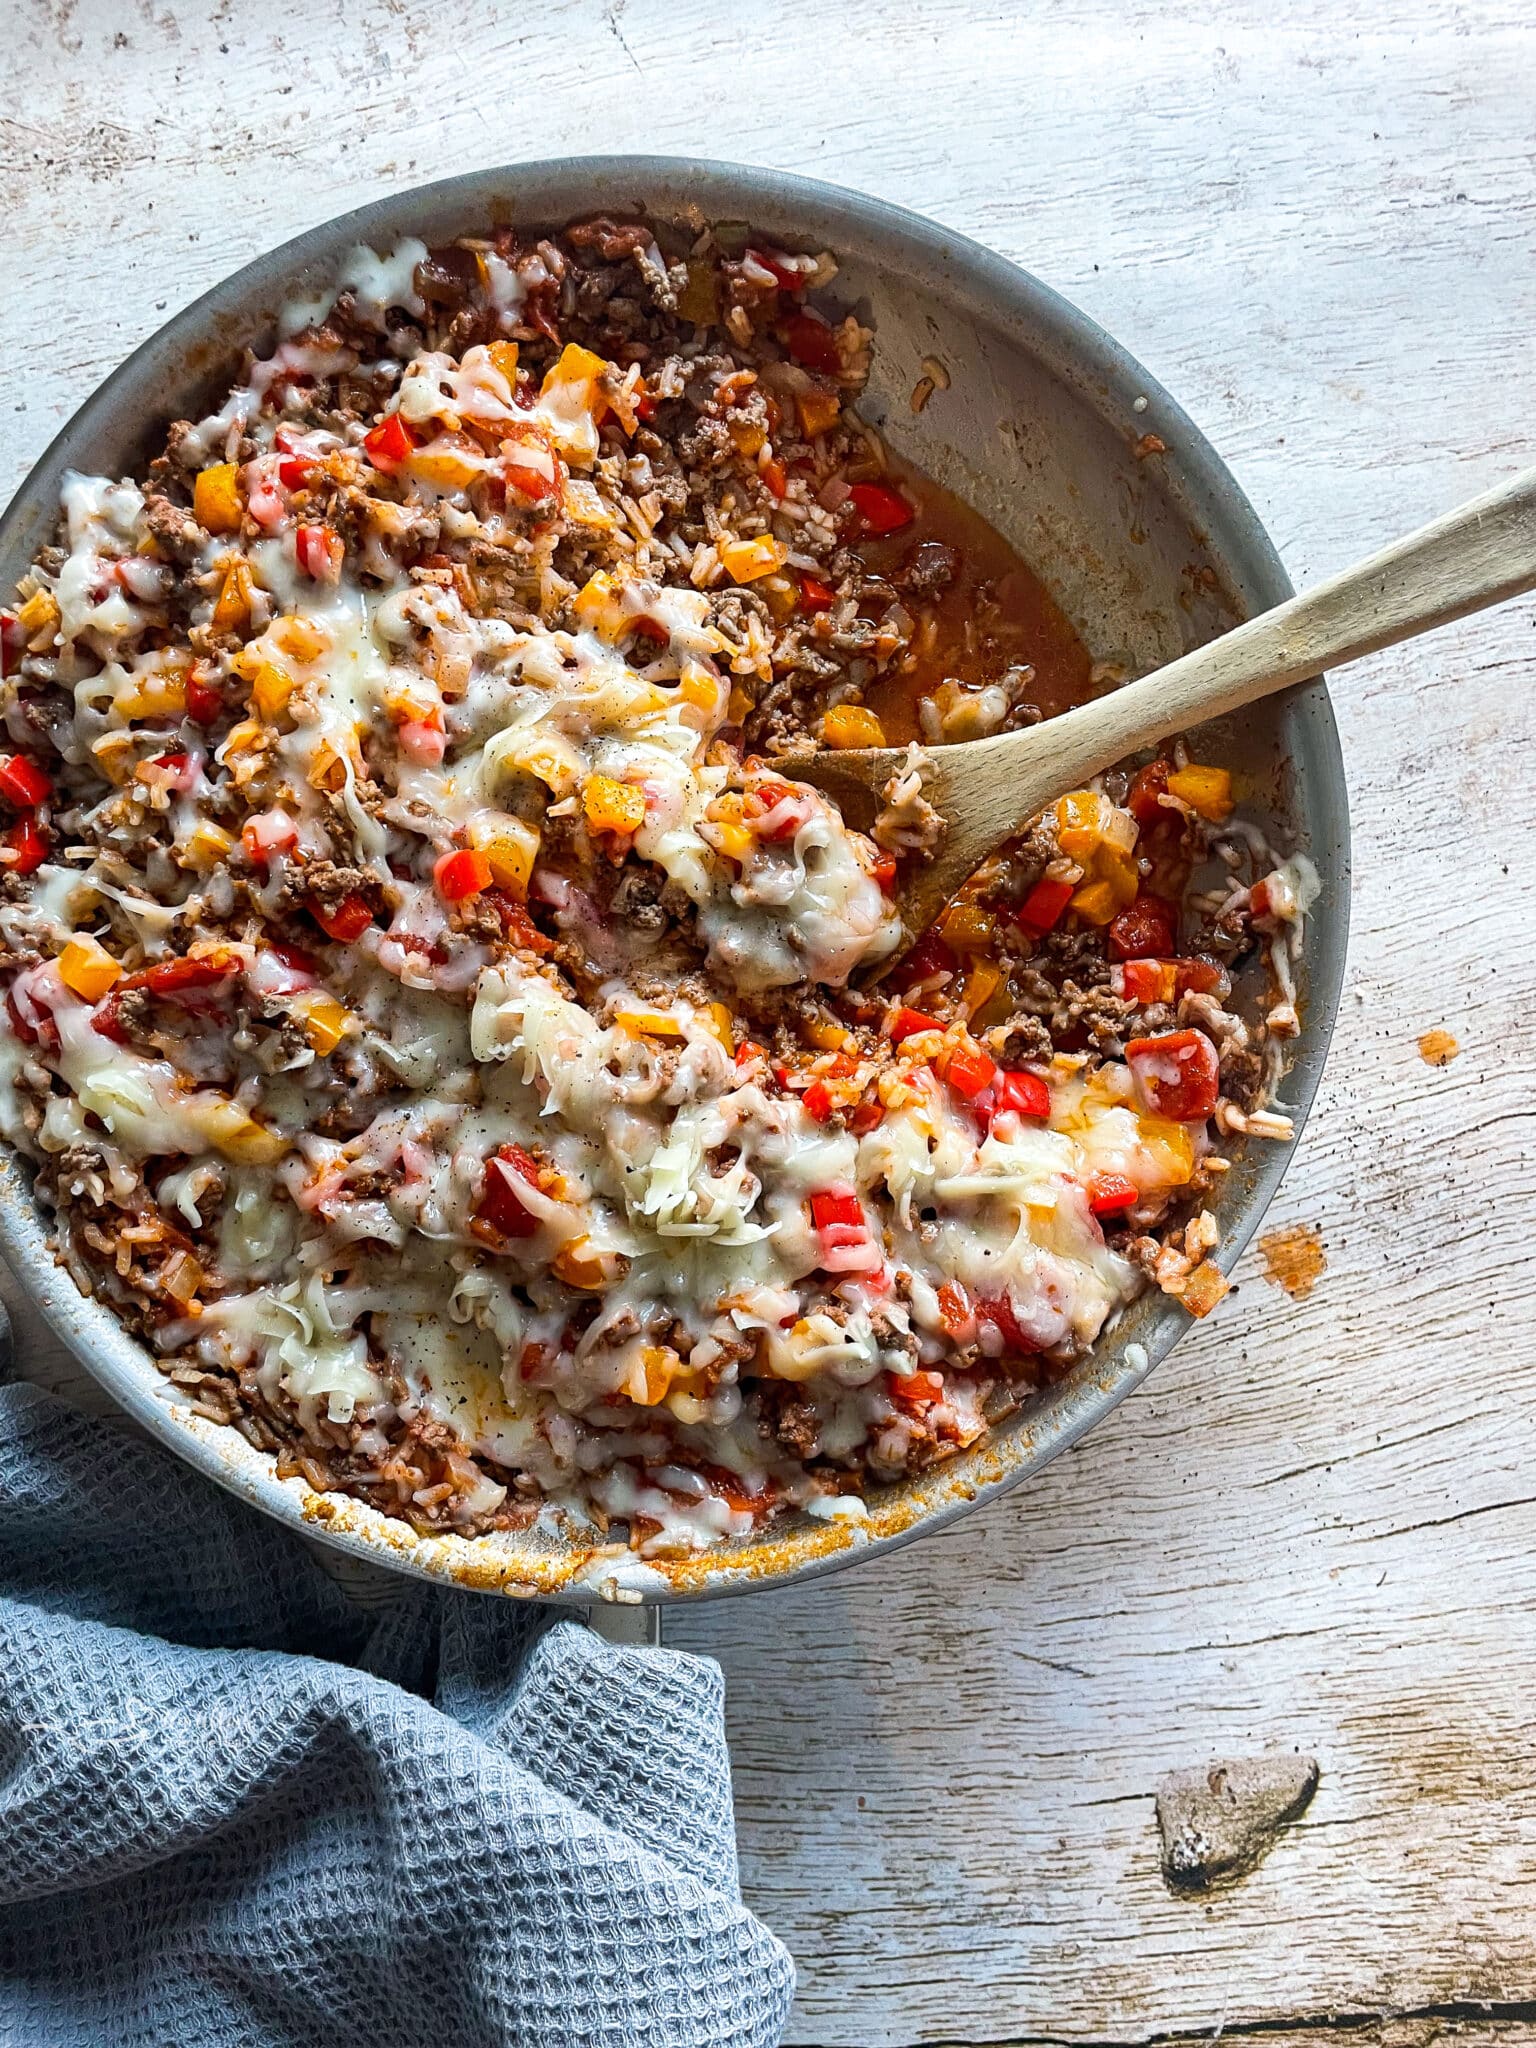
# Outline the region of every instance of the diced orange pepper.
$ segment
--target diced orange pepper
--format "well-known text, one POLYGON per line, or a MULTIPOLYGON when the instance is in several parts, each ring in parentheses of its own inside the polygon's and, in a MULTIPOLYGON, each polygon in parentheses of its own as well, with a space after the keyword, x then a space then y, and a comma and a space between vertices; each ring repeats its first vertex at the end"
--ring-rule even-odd
POLYGON ((623 834, 633 834, 643 824, 646 811, 645 793, 636 786, 602 775, 591 775, 583 785, 583 809, 589 828, 623 834))
POLYGON ((58 964, 61 978, 74 993, 89 1002, 99 1001, 119 978, 122 970, 119 962, 91 936, 83 935, 71 938, 60 954, 58 964))
POLYGON ((745 584, 774 573, 783 567, 788 551, 783 544, 768 535, 747 539, 733 539, 721 542, 718 549, 719 559, 736 584, 745 584))
POLYGON ((214 534, 225 534, 239 531, 243 511, 238 485, 238 469, 234 463, 222 463, 200 470, 194 481, 194 516, 207 531, 214 534))
POLYGON ((243 636, 251 629, 254 588, 249 566, 244 557, 236 556, 225 568, 211 623, 215 631, 243 636))
POLYGON ((1167 787, 1170 793, 1189 805, 1202 819, 1215 824, 1223 823, 1231 816, 1234 806, 1231 773, 1223 768, 1191 765, 1171 771, 1167 778, 1167 787))
POLYGON ((844 704, 829 709, 822 719, 822 738, 825 745, 835 749, 882 747, 886 744, 884 729, 877 715, 863 706, 844 704))

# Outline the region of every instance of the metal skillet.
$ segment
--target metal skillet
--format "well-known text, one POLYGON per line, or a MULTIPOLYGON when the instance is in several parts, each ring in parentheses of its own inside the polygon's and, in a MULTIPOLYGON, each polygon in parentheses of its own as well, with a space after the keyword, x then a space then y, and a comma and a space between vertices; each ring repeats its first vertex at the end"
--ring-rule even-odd
MULTIPOLYGON (((100 387, 44 454, 0 521, 0 577, 9 587, 52 534, 64 469, 126 474, 148 457, 167 420, 215 409, 246 345, 270 343, 282 303, 323 286, 354 243, 385 247, 410 234, 432 244, 497 223, 554 226, 599 209, 694 232, 710 221, 742 220, 791 247, 832 249, 842 267, 829 302, 856 310, 877 329, 874 374, 859 408, 894 448, 988 517, 1041 577, 1095 658, 1141 675, 1291 594, 1280 560, 1235 481, 1185 414, 1106 333, 1023 270, 940 226, 866 196, 770 171, 676 158, 576 158, 485 171, 383 198, 262 256, 174 317, 100 387), (935 358, 950 380, 918 413, 910 401, 935 358)), ((0 1247, 40 1312, 114 1398, 147 1429, 207 1475, 287 1524, 370 1562, 471 1589, 574 1603, 700 1598, 809 1579, 946 1525, 1025 1479, 1117 1406, 1189 1327, 1185 1311, 1161 1296, 1144 1296, 1064 1378, 947 1465, 873 1494, 865 1524, 793 1519, 695 1559, 640 1564, 626 1552, 525 1534, 424 1538, 356 1500, 277 1478, 272 1461, 232 1430, 197 1416, 105 1306, 84 1298, 53 1256, 25 1167, 7 1149, 0 1163, 0 1247)), ((1237 770, 1246 803, 1283 852, 1306 851, 1323 884, 1308 924, 1301 985, 1303 1033, 1281 1097, 1300 1128, 1317 1086, 1340 995, 1350 891, 1346 790, 1336 726, 1320 679, 1202 730, 1199 755, 1237 770)), ((1228 1268, 1260 1222, 1294 1148, 1246 1140, 1215 1204, 1228 1268)))

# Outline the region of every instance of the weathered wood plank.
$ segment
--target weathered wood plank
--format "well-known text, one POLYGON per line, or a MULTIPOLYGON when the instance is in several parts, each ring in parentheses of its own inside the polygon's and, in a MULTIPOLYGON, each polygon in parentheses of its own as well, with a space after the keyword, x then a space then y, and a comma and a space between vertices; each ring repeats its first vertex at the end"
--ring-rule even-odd
MULTIPOLYGON (((1531 1725, 1536 1359, 1528 1309, 1536 969, 1523 939, 1535 717, 1528 603, 1368 664, 1338 688, 1359 858, 1350 987, 1323 1096, 1274 1219, 1320 1225, 1328 1268, 1307 1300, 1292 1303, 1244 1260, 1238 1293, 1119 1415, 1023 1494, 853 1578, 676 1617, 670 1639, 721 1656, 729 1675, 744 1866, 750 1895, 799 1955, 803 1989, 789 2038, 834 2047, 1013 2040, 1122 2043, 1246 2034, 1309 2045, 1338 2030, 1395 2048, 1528 2037, 1536 1988, 1536 1744, 1531 1725), (1205 1903, 1172 1897, 1159 1875, 1151 1792, 1169 1768, 1298 1746, 1323 1767, 1312 1807, 1250 1879, 1205 1903), (1463 1054, 1430 1070, 1415 1039, 1444 1025, 1463 1054)), ((689 149, 785 164, 903 200, 1021 260, 1102 320, 1178 394, 1235 465, 1299 580, 1321 574, 1536 457, 1527 386, 1536 310, 1536 25, 1516 4, 1233 4, 1200 15, 1163 0, 1077 0, 1031 15, 940 0, 785 0, 775 11, 691 0, 571 0, 528 16, 447 0, 428 10, 336 0, 281 14, 238 0, 214 12, 59 1, 13 22, 0 129, 9 290, 0 299, 0 480, 18 478, 77 401, 168 312, 253 252, 377 190, 523 154, 689 149)), ((19 1355, 39 1378, 79 1378, 32 1329, 19 1355)))

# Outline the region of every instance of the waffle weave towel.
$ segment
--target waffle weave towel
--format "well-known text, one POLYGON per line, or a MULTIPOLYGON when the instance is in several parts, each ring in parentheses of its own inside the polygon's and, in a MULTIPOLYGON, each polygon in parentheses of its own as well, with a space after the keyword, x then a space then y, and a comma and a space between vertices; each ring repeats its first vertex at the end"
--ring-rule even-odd
POLYGON ((719 1669, 684 1654, 613 1648, 580 1624, 514 1603, 403 1584, 388 1609, 358 1611, 296 1540, 142 1440, 25 1386, 0 1387, 0 2040, 6 2048, 320 2048, 379 2043, 389 2048, 637 2048, 778 2042, 793 1988, 791 1959, 740 1899, 719 1669))

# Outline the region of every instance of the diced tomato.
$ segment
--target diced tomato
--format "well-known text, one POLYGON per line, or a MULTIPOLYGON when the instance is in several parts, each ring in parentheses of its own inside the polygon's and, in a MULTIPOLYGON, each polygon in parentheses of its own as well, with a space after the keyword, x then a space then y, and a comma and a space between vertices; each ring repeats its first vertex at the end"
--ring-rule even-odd
POLYGON ((1131 959, 1118 964, 1111 970, 1111 985, 1113 992, 1124 1000, 1143 1005, 1172 1002, 1178 993, 1174 961, 1158 959, 1131 959))
POLYGON ((964 1289, 958 1282, 946 1281, 938 1288, 937 1299, 941 1323, 946 1333, 953 1337, 967 1328, 972 1320, 972 1312, 964 1289))
POLYGON ((1166 899, 1148 892, 1143 892, 1109 923, 1107 935, 1110 959, 1122 961, 1149 956, 1168 956, 1175 951, 1178 908, 1166 899))
POLYGON ((923 1032, 943 1030, 943 1025, 936 1019, 911 1007, 903 1006, 897 1012, 892 1021, 890 1036, 892 1044, 899 1044, 909 1037, 923 1032))
POLYGON ((474 1223, 484 1226, 501 1238, 524 1239, 535 1235, 540 1224, 516 1193, 518 1181, 526 1185, 537 1186, 541 1170, 538 1163, 520 1146, 510 1144, 502 1147, 487 1161, 482 1195, 475 1213, 474 1223))
POLYGON ((1173 962, 1176 972, 1176 988, 1179 996, 1188 992, 1215 993, 1221 986, 1225 972, 1219 965, 1209 960, 1197 958, 1181 958, 1173 962))
POLYGON ((862 1136, 877 1128, 883 1119, 885 1109, 872 1088, 851 1110, 848 1117, 848 1127, 855 1136, 862 1136))
POLYGON ((899 531, 912 524, 916 516, 913 506, 900 490, 882 483, 870 482, 850 485, 848 502, 854 508, 860 534, 878 537, 899 531))
POLYGON ((421 765, 436 765, 442 761, 446 751, 447 739, 439 713, 428 718, 405 720, 396 731, 401 750, 407 758, 421 765))
POLYGON ((486 892, 487 900, 493 904, 501 924, 504 937, 517 947, 540 954, 549 953, 554 942, 536 925, 524 906, 504 890, 492 889, 486 892))
POLYGON ((187 715, 197 724, 205 728, 212 726, 224 708, 223 697, 195 665, 188 676, 185 687, 185 703, 187 715))
POLYGON ((816 1193, 809 1197, 813 1223, 819 1233, 839 1227, 865 1228, 865 1218, 859 1198, 852 1190, 841 1189, 816 1193))
POLYGON ((1265 877, 1255 882, 1249 891, 1249 912, 1254 919, 1263 919, 1269 917, 1273 911, 1269 886, 1269 878, 1265 877))
POLYGON ((1048 1120, 1052 1107, 1049 1087, 1041 1076, 1022 1070, 999 1071, 991 1088, 975 1105, 986 1129, 999 1114, 1014 1113, 1031 1119, 1048 1120))
POLYGON ((1219 1094, 1220 1075, 1218 1054, 1210 1039, 1197 1030, 1187 1030, 1131 1041, 1126 1048, 1126 1058, 1142 1101, 1152 1113, 1178 1122, 1202 1123, 1214 1112, 1219 1094))
POLYGON ((779 287, 787 292, 798 293, 805 289, 808 281, 808 274, 792 267, 778 253, 750 246, 746 252, 747 256, 761 268, 769 272, 779 287))
POLYGON ((872 869, 872 873, 883 892, 889 895, 894 893, 897 874, 897 861, 893 854, 883 852, 877 856, 872 869))
POLYGON ((1054 929, 1064 912, 1074 892, 1075 884, 1043 878, 1034 885, 1017 914, 1017 922, 1020 927, 1036 935, 1042 935, 1054 929))
POLYGON ((793 838, 806 821, 806 815, 797 807, 792 807, 776 820, 770 830, 764 830, 761 821, 762 816, 777 810, 794 799, 795 793, 786 784, 776 781, 765 781, 758 784, 752 794, 760 808, 759 816, 753 823, 753 828, 764 842, 773 843, 793 838))
POLYGON ((935 930, 929 930, 899 962, 889 977, 889 984, 899 992, 913 987, 940 972, 953 972, 957 965, 956 955, 935 930))
POLYGON ((1134 1183, 1123 1175, 1112 1173, 1095 1173, 1087 1182, 1087 1191, 1090 1211, 1097 1217, 1121 1212, 1135 1205, 1139 1197, 1139 1191, 1134 1183))
POLYGON ((817 1078, 810 1083, 802 1095, 802 1102, 807 1114, 820 1124, 829 1121, 835 1109, 830 1089, 824 1079, 817 1078))
POLYGON ((33 873, 47 857, 50 845, 47 836, 30 816, 13 822, 4 833, 3 842, 7 855, 4 865, 9 872, 23 876, 33 873))
POLYGON ((783 465, 772 459, 760 466, 759 474, 770 495, 776 500, 783 500, 787 491, 787 475, 783 465))
POLYGON ((835 376, 840 373, 842 366, 834 329, 817 316, 803 309, 790 316, 783 327, 785 346, 793 360, 806 368, 835 376))
POLYGON ((0 796, 17 809, 34 809, 49 799, 53 791, 52 779, 27 756, 19 754, 0 755, 0 796))
POLYGON ((562 462, 546 430, 533 425, 502 444, 503 465, 502 472, 507 488, 529 502, 536 504, 560 493, 565 474, 562 462))
POLYGON ((942 1374, 924 1370, 918 1370, 904 1376, 894 1374, 888 1375, 892 1399, 900 1406, 907 1409, 924 1410, 943 1401, 945 1389, 942 1374))
POLYGON ((190 790, 197 780, 198 768, 192 757, 185 752, 174 752, 155 757, 147 765, 162 772, 168 787, 184 793, 190 790))
POLYGON ((1138 770, 1131 785, 1125 806, 1143 826, 1163 821, 1170 813, 1158 800, 1168 792, 1169 762, 1159 759, 1138 770))
POLYGON ((945 1082, 966 1100, 973 1101, 990 1088, 998 1074, 996 1063, 979 1046, 962 1043, 952 1049, 943 1060, 942 1071, 945 1082))
POLYGON ((443 855, 434 866, 434 878, 438 892, 446 903, 455 904, 467 901, 489 887, 493 879, 490 861, 484 853, 474 849, 462 849, 443 855))
POLYGON ((309 898, 307 905, 311 915, 329 937, 340 944, 353 944, 374 921, 374 913, 365 896, 353 891, 344 897, 333 907, 328 908, 316 898, 309 898))
POLYGON ((364 437, 363 446, 372 467, 384 474, 392 474, 401 469, 415 451, 416 442, 409 428, 398 413, 388 415, 364 437))
POLYGON ((830 611, 836 600, 836 594, 833 588, 821 579, 808 572, 802 571, 799 576, 802 609, 813 614, 830 611))
POLYGON ((996 1329, 1003 1345, 1005 1354, 1015 1356, 1029 1356, 1037 1352, 1040 1346, 1029 1338, 1020 1325, 1011 1300, 1006 1293, 997 1296, 977 1298, 975 1309, 978 1320, 989 1324, 996 1329))
POLYGON ((253 865, 265 868, 275 854, 289 851, 297 844, 297 828, 294 820, 286 811, 274 808, 248 819, 242 828, 242 842, 246 853, 253 865))
POLYGON ((329 525, 305 523, 298 526, 295 533, 295 555, 298 568, 314 581, 326 583, 339 582, 345 554, 344 544, 340 536, 329 525))

